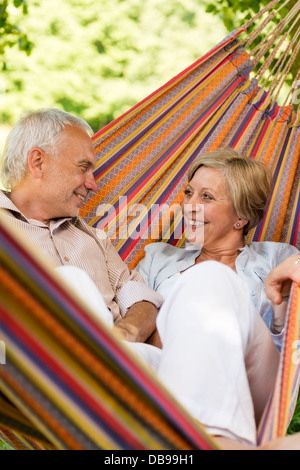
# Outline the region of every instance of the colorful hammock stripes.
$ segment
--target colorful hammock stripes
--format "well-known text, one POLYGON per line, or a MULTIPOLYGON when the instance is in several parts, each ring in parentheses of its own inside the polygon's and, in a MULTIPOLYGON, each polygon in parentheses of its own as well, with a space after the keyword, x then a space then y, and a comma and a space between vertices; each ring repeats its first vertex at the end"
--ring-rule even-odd
MULTIPOLYGON (((220 148, 229 147, 237 149, 249 157, 262 161, 272 170, 274 181, 272 195, 264 220, 249 236, 249 240, 268 240, 288 242, 300 248, 299 216, 300 210, 299 115, 290 104, 280 107, 260 85, 259 79, 253 74, 254 62, 240 39, 246 28, 234 32, 199 60, 96 134, 93 139, 97 160, 95 175, 99 185, 99 192, 91 196, 81 210, 81 215, 91 225, 106 230, 123 260, 133 269, 143 256, 145 245, 160 240, 179 246, 184 242, 184 230, 180 206, 187 170, 197 154, 220 148)), ((18 413, 4 399, 0 401, 0 437, 12 443, 16 448, 103 449, 216 449, 214 442, 171 397, 158 382, 94 316, 92 312, 68 289, 58 283, 49 266, 35 254, 27 243, 21 243, 1 217, 0 225, 0 338, 6 346, 6 364, 0 367, 0 385, 2 393, 19 409, 18 413)), ((293 286, 286 327, 286 335, 276 387, 260 428, 259 443, 284 435, 295 406, 299 384, 297 353, 299 333, 300 294, 298 286, 293 286)))
POLYGON ((205 432, 172 398, 149 372, 113 336, 76 297, 72 292, 66 290, 55 277, 52 268, 36 255, 28 244, 20 244, 16 236, 1 218, 0 233, 0 312, 1 338, 6 347, 6 364, 0 367, 0 390, 26 415, 26 419, 12 412, 5 401, 0 399, 0 428, 3 436, 15 445, 23 443, 28 448, 89 449, 210 449, 216 446, 205 432))

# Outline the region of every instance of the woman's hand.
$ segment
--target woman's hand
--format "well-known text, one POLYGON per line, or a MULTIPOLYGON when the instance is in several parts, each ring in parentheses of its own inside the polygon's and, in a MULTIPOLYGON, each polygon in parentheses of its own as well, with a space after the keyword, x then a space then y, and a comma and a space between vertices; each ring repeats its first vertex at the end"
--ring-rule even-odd
POLYGON ((280 333, 284 327, 287 308, 287 302, 289 297, 291 286, 293 281, 300 285, 300 255, 293 255, 280 264, 269 273, 265 280, 265 287, 267 296, 271 301, 273 309, 273 316, 271 326, 271 332, 275 334, 280 334, 280 333))
POLYGON ((283 299, 284 298, 289 296, 291 286, 293 281, 297 283, 300 287, 300 255, 293 255, 273 269, 267 276, 265 280, 265 284, 266 294, 269 299, 276 305, 280 305, 283 299))

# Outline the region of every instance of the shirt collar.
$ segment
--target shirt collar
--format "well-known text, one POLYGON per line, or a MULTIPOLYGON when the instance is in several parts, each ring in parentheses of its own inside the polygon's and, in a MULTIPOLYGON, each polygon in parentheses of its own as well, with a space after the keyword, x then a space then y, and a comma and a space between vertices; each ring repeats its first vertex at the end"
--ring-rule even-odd
MULTIPOLYGON (((42 222, 35 219, 29 219, 25 216, 22 213, 14 204, 9 197, 10 193, 2 190, 0 190, 0 209, 4 209, 19 215, 17 216, 30 224, 42 227, 48 227, 47 225, 42 222)), ((50 227, 52 230, 56 228, 66 221, 72 221, 72 220, 76 221, 77 217, 76 216, 73 220, 70 216, 65 218, 55 219, 50 222, 50 227)))
POLYGON ((245 246, 239 249, 240 253, 236 259, 236 267, 242 270, 246 268, 245 267, 249 257, 249 248, 248 244, 245 244, 245 246))
POLYGON ((22 217, 26 219, 20 211, 13 203, 10 199, 9 196, 10 193, 2 190, 0 190, 0 208, 9 210, 21 214, 22 217))

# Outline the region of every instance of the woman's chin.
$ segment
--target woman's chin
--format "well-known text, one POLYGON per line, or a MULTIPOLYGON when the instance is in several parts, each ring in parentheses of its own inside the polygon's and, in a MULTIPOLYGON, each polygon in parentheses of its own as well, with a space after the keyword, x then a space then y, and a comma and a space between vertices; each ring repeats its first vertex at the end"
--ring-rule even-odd
POLYGON ((188 236, 190 237, 186 237, 186 241, 190 244, 191 244, 195 246, 199 246, 197 247, 202 248, 204 242, 203 235, 202 237, 192 236, 188 236))

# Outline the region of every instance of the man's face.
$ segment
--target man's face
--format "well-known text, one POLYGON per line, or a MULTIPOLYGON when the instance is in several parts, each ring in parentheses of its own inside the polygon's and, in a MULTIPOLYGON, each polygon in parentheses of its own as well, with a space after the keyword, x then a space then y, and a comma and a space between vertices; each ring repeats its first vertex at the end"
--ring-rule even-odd
POLYGON ((41 198, 43 198, 44 217, 50 219, 65 217, 74 217, 78 215, 79 210, 90 191, 97 191, 98 186, 94 178, 93 172, 96 161, 91 139, 85 131, 77 126, 67 127, 60 134, 59 148, 58 155, 56 156, 46 154, 43 177, 41 187, 41 198))

